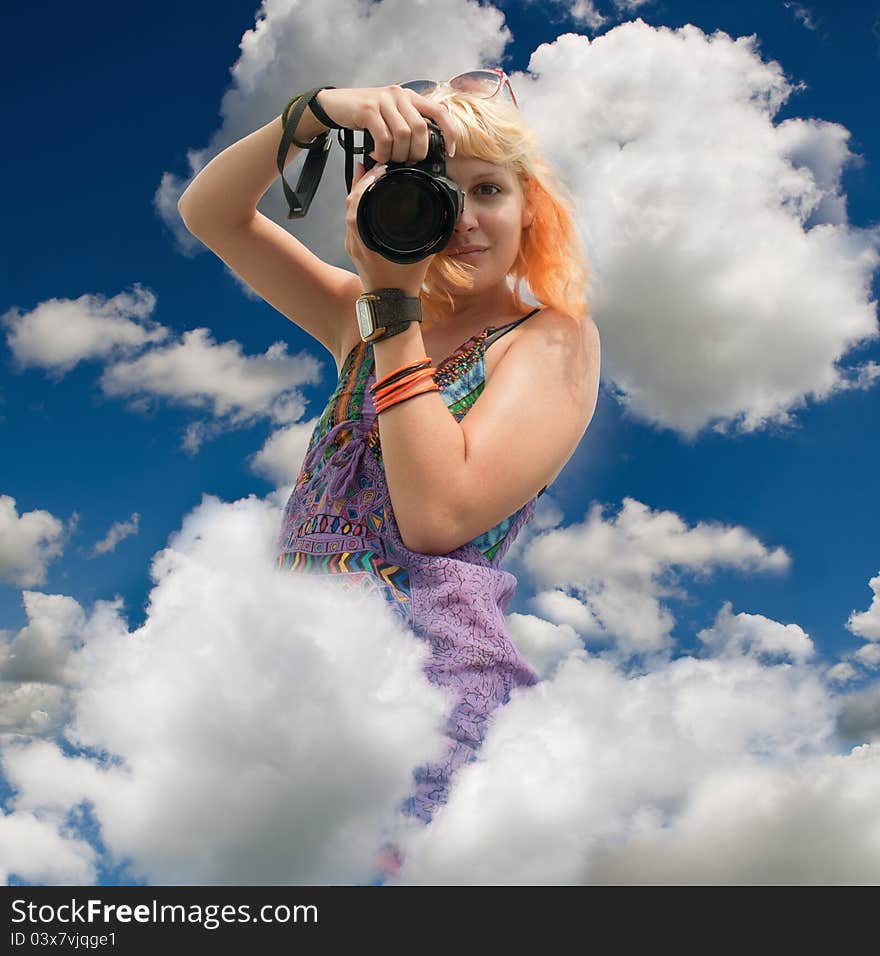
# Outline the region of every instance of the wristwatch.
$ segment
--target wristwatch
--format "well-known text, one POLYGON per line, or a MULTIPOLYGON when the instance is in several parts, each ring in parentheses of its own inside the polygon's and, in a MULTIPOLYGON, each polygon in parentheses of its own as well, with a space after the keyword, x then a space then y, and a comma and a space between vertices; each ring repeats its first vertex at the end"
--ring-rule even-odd
POLYGON ((356 301, 357 320, 361 338, 365 342, 372 342, 392 336, 406 330, 412 321, 422 322, 421 297, 407 296, 403 290, 395 288, 380 288, 360 296, 356 301))

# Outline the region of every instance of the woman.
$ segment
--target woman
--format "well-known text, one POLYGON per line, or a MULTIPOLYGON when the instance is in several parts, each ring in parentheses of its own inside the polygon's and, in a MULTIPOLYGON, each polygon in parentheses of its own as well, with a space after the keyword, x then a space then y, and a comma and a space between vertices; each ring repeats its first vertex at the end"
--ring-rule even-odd
MULTIPOLYGON (((188 227, 257 292, 331 351, 340 370, 337 386, 316 426, 285 513, 276 555, 279 569, 334 575, 343 586, 377 592, 431 648, 428 679, 453 690, 456 702, 446 727, 448 746, 441 758, 418 769, 413 794, 400 806, 403 814, 428 822, 446 798, 454 770, 476 755, 492 710, 508 700, 513 687, 533 685, 539 678, 514 647, 503 621, 517 581, 499 565, 520 529, 532 517, 537 499, 571 457, 592 417, 598 389, 600 354, 597 328, 587 313, 585 261, 571 214, 518 109, 508 78, 499 70, 466 73, 443 84, 424 82, 366 89, 323 88, 297 117, 293 141, 306 147, 331 128, 321 117, 340 127, 369 130, 376 145, 369 175, 359 163, 346 204, 346 248, 358 274, 327 265, 254 207, 273 179, 270 170, 288 112, 216 157, 191 183, 178 205, 188 227), (465 191, 465 204, 446 249, 415 264, 396 264, 363 246, 356 222, 357 204, 388 163, 416 163, 428 155, 428 118, 441 128, 446 148, 446 175, 465 191), (387 336, 364 341, 356 319, 355 300, 373 290, 398 290, 422 309, 422 318, 387 336), (529 309, 518 295, 523 280, 542 306, 529 309)), ((393 873, 401 860, 390 843, 379 865, 393 873)))

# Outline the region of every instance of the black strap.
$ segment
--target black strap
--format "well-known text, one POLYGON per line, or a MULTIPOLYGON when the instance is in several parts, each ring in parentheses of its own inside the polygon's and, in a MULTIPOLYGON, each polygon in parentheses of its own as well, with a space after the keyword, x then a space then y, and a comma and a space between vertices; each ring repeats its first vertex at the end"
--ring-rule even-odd
POLYGON ((335 89, 331 86, 325 86, 294 96, 288 103, 282 115, 283 130, 277 158, 277 163, 289 209, 288 219, 305 217, 323 173, 331 143, 328 132, 321 133, 309 143, 301 143, 295 140, 294 133, 305 109, 309 106, 315 115, 324 125, 341 130, 341 126, 332 121, 318 104, 316 95, 323 89, 335 89), (299 178, 296 190, 291 189, 284 176, 284 162, 291 145, 310 151, 299 178), (292 113, 288 113, 295 102, 292 113))
POLYGON ((495 341, 533 315, 540 311, 542 307, 539 306, 525 316, 506 325, 493 330, 487 337, 485 345, 487 347, 495 341))

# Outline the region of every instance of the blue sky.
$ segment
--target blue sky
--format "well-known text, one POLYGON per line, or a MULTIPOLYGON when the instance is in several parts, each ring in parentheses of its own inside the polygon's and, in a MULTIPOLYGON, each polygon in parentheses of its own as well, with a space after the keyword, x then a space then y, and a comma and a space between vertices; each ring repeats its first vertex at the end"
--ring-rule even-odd
MULTIPOLYGON (((678 657, 747 658, 762 680, 791 665, 821 698, 831 729, 790 731, 827 759, 879 740, 880 599, 877 508, 877 269, 880 146, 874 99, 880 62, 880 5, 815 3, 507 3, 468 8, 461 0, 444 0, 430 10, 452 37, 467 15, 459 50, 436 31, 431 68, 449 75, 477 61, 523 74, 521 104, 579 200, 587 248, 608 295, 594 313, 603 341, 603 382, 595 418, 510 564, 519 579, 510 632, 554 682, 582 651, 621 678, 666 673, 678 657), (769 64, 793 87, 783 103, 761 112, 746 92, 782 89, 769 64), (740 623, 725 630, 717 615, 727 604, 740 623), (622 566, 605 581, 596 554, 622 566), (616 123, 630 151, 610 151, 616 123), (750 50, 731 42, 755 34, 750 50), (554 577, 560 554, 572 565, 554 577), (501 17, 512 36, 498 40, 501 17)), ((150 620, 151 565, 191 514, 211 528, 203 495, 230 505, 251 497, 254 526, 266 530, 297 469, 266 444, 283 432, 295 450, 335 384, 334 364, 320 345, 249 291, 180 225, 172 202, 194 172, 187 154, 205 159, 279 113, 291 93, 324 83, 373 86, 423 72, 417 52, 386 54, 372 41, 356 54, 305 44, 322 19, 314 3, 270 6, 261 32, 291 46, 260 73, 260 54, 240 41, 256 25, 254 4, 189 2, 109 7, 46 4, 6 55, 7 185, 3 262, 0 496, 6 496, 0 557, 0 635, 32 669, 3 662, 4 742, 17 756, 4 768, 5 817, 19 849, 28 845, 13 823, 28 812, 61 839, 25 770, 27 747, 47 758, 81 704, 82 686, 104 685, 100 669, 79 685, 66 658, 100 629, 95 602, 121 601, 116 612, 131 635, 150 620), (252 394, 274 348, 290 381, 261 396, 252 394), (25 608, 24 593, 67 596, 63 612, 25 608)), ((12 865, 6 876, 12 882, 158 880, 176 872, 116 835, 115 853, 132 855, 139 866, 123 877, 84 835, 70 852, 70 870, 12 865)), ((348 268, 340 237, 341 149, 336 145, 307 224, 287 224, 277 181, 260 206, 323 255, 348 268)), ((360 872, 319 849, 290 879, 360 872)), ((626 840, 612 864, 582 872, 627 874, 626 840)), ((402 36, 423 36, 413 11, 398 15, 402 36)), ((528 875, 538 881, 582 871, 548 865, 528 875)), ((204 881, 241 874, 231 852, 224 871, 201 871, 204 881)), ((440 873, 428 845, 416 881, 440 873)), ((329 16, 355 16, 356 5, 337 0, 329 16)), ((870 872, 877 858, 852 861, 854 873, 870 872)), ((93 723, 92 747, 112 750, 93 723)), ((684 854, 679 872, 700 879, 684 854)), ((186 592, 198 622, 198 589, 186 592)))

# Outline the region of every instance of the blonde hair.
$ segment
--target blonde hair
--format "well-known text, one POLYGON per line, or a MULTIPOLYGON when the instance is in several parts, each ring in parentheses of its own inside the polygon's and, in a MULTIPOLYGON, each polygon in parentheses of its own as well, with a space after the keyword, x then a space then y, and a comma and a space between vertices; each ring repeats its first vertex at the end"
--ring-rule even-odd
MULTIPOLYGON (((573 213, 574 204, 568 191, 555 175, 539 151, 535 134, 526 124, 519 109, 499 94, 491 98, 480 98, 441 84, 425 96, 446 106, 457 128, 456 155, 465 155, 505 167, 516 176, 525 203, 535 212, 531 224, 522 231, 519 251, 509 273, 516 309, 529 311, 520 294, 520 283, 525 282, 537 302, 583 320, 589 313, 587 298, 591 275, 573 213)), ((454 296, 448 289, 470 289, 474 268, 451 258, 442 251, 433 258, 422 287, 422 307, 435 318, 455 310, 454 296)))

